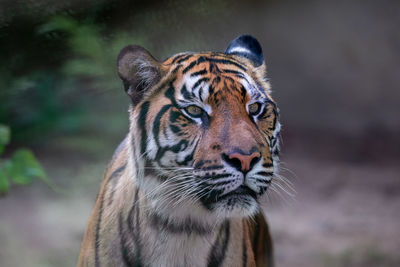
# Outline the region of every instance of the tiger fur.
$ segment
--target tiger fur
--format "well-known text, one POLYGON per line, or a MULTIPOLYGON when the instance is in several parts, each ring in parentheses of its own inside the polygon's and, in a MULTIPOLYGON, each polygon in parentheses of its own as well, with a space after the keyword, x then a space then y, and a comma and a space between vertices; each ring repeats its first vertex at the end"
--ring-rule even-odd
POLYGON ((132 101, 130 111, 130 129, 127 136, 117 149, 107 169, 82 242, 78 266, 273 266, 272 243, 268 227, 260 205, 276 173, 279 160, 279 139, 280 127, 277 107, 270 95, 270 85, 266 77, 266 69, 261 47, 257 40, 247 34, 234 39, 224 53, 181 53, 159 62, 140 46, 128 46, 121 51, 118 60, 118 72, 132 101))

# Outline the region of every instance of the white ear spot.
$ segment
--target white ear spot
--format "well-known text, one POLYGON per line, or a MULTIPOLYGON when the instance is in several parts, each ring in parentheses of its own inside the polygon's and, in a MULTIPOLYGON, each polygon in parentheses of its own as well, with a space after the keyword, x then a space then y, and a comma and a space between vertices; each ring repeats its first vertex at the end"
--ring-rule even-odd
POLYGON ((243 47, 234 47, 234 48, 229 50, 229 53, 240 53, 247 54, 251 54, 251 51, 243 47))

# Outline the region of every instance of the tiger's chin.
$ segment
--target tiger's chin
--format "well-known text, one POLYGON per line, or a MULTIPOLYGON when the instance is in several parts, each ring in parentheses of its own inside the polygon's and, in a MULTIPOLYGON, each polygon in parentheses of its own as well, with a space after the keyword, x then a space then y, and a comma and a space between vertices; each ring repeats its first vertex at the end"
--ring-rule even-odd
POLYGON ((249 196, 230 196, 215 203, 210 206, 213 212, 217 214, 218 217, 229 218, 244 218, 251 217, 256 214, 259 209, 259 205, 257 201, 253 197, 249 196))
POLYGON ((257 200, 257 194, 245 186, 240 186, 239 188, 224 195, 218 197, 207 203, 206 205, 208 209, 216 214, 220 217, 229 218, 237 218, 250 217, 257 213, 259 209, 259 204, 257 200))

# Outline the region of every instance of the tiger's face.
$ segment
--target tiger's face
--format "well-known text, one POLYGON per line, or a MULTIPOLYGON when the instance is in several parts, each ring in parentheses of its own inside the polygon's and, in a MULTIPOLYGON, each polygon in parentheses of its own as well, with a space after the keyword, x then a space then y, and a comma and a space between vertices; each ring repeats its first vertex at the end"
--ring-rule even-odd
POLYGON ((258 210, 259 199, 263 197, 270 184, 278 163, 280 125, 278 119, 278 111, 275 103, 269 94, 270 86, 265 77, 265 66, 260 46, 256 40, 249 36, 241 36, 233 41, 225 53, 182 53, 172 57, 161 63, 157 63, 152 57, 145 54, 131 56, 129 62, 137 68, 127 74, 121 72, 122 59, 129 53, 122 51, 120 57, 120 75, 124 80, 135 107, 131 110, 133 139, 137 165, 144 170, 138 172, 140 186, 150 195, 157 196, 164 209, 179 208, 179 206, 202 208, 209 212, 224 217, 250 216, 258 210), (133 75, 136 81, 129 81, 133 75), (140 90, 137 83, 145 88, 140 90))

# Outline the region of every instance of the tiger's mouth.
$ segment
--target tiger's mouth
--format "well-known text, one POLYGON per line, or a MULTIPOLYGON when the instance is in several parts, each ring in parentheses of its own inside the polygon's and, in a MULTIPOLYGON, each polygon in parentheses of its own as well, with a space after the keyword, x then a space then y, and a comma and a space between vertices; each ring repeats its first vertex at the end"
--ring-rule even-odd
POLYGON ((240 185, 239 187, 229 192, 224 194, 220 191, 216 190, 210 191, 208 195, 202 198, 201 199, 204 205, 210 209, 214 209, 215 205, 221 204, 223 203, 228 206, 243 205, 247 204, 251 202, 257 202, 257 193, 245 185, 240 185))
POLYGON ((228 199, 229 198, 238 198, 245 197, 249 196, 255 199, 257 199, 257 193, 255 192, 247 186, 245 185, 241 185, 236 189, 218 197, 217 196, 216 202, 228 199))

